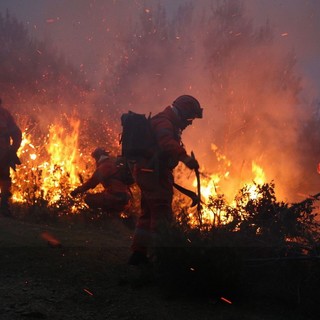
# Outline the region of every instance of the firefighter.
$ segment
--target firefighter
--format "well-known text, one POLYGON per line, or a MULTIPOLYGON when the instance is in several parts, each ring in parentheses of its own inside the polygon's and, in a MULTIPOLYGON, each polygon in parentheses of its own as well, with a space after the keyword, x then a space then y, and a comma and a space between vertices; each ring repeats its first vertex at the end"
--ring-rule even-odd
POLYGON ((13 117, 8 110, 3 107, 2 103, 2 99, 0 97, 0 182, 1 196, 0 213, 5 216, 11 216, 10 206, 9 204, 11 196, 11 190, 12 180, 10 174, 10 168, 15 169, 16 165, 21 164, 19 159, 16 154, 21 145, 22 137, 22 133, 20 129, 17 125, 13 117))
POLYGON ((91 155, 96 160, 96 168, 93 174, 86 182, 79 186, 71 192, 71 196, 74 197, 96 187, 101 183, 105 189, 101 192, 97 193, 87 193, 84 199, 87 205, 92 209, 102 209, 106 211, 123 211, 129 203, 131 196, 129 187, 124 178, 122 164, 118 163, 117 159, 110 158, 108 152, 101 148, 96 148, 91 155))
POLYGON ((172 219, 173 215, 172 209, 173 187, 174 180, 173 175, 173 169, 178 165, 179 161, 183 162, 189 169, 198 169, 199 165, 196 159, 192 156, 188 155, 181 141, 181 135, 182 131, 192 124, 193 120, 197 118, 202 118, 203 111, 198 100, 189 95, 182 95, 175 100, 172 105, 167 107, 161 112, 151 118, 151 123, 152 129, 158 144, 157 155, 156 165, 153 170, 150 170, 150 159, 143 159, 138 161, 135 168, 135 179, 141 191, 141 213, 137 222, 132 244, 132 253, 128 261, 129 265, 139 265, 149 262, 148 250, 156 245, 159 230, 164 226, 168 225, 172 219))

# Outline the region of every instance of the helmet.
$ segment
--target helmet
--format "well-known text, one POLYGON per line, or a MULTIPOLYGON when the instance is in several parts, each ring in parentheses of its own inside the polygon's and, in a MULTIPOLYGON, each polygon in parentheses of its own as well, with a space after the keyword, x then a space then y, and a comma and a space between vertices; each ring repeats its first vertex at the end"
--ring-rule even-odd
POLYGON ((172 106, 176 108, 177 109, 180 116, 184 119, 189 119, 202 118, 203 108, 201 108, 199 101, 192 96, 188 95, 181 95, 183 96, 179 96, 173 103, 172 106))
POLYGON ((92 157, 97 161, 98 161, 100 157, 104 155, 104 156, 108 156, 109 154, 109 152, 104 150, 104 149, 99 147, 95 149, 91 154, 92 157))

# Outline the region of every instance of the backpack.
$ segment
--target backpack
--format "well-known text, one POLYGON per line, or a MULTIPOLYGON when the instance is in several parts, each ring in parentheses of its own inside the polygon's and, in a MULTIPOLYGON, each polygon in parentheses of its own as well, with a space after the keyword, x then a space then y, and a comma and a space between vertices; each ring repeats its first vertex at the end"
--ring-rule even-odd
POLYGON ((120 156, 118 156, 116 160, 116 163, 118 170, 116 174, 118 174, 121 180, 125 185, 130 186, 134 184, 135 182, 132 172, 132 168, 129 165, 128 161, 124 157, 120 156))
POLYGON ((151 116, 146 117, 145 114, 140 114, 130 111, 127 113, 122 114, 121 119, 122 131, 120 140, 122 156, 124 157, 129 161, 136 161, 140 158, 147 158, 151 155, 152 151, 156 145, 156 140, 153 133, 150 122, 151 116))

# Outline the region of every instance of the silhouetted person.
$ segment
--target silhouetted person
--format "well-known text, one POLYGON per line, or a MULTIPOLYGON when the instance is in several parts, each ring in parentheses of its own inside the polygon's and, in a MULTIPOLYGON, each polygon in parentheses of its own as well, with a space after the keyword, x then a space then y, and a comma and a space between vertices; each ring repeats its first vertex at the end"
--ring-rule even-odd
POLYGON ((9 204, 11 196, 11 190, 12 180, 10 174, 10 168, 15 169, 16 164, 21 164, 19 159, 16 154, 21 144, 22 138, 22 133, 20 129, 17 125, 13 117, 9 111, 2 106, 2 100, 0 97, 0 182, 1 196, 0 213, 5 216, 11 216, 11 213, 9 204))

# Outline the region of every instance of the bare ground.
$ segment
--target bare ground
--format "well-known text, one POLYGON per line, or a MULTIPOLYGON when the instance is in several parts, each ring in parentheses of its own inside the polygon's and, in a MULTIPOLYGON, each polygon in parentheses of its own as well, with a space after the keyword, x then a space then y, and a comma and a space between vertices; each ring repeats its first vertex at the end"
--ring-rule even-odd
POLYGON ((129 255, 130 238, 133 231, 117 218, 110 218, 98 224, 76 223, 35 223, 0 217, 0 320, 33 319, 89 320, 112 319, 169 319, 248 319, 266 320, 303 319, 317 319, 315 314, 301 311, 298 306, 268 299, 263 300, 252 297, 239 297, 230 304, 214 296, 206 298, 172 296, 167 292, 163 292, 154 281, 148 281, 148 271, 127 266, 126 262, 129 255), (60 242, 62 246, 51 246, 43 236, 44 232, 51 235, 60 242))

